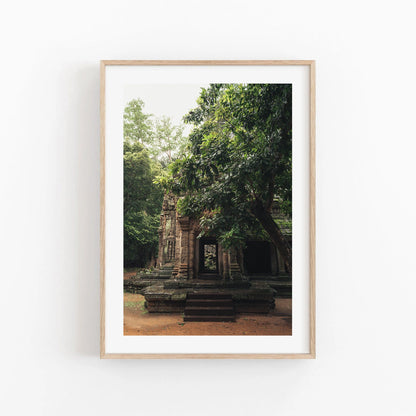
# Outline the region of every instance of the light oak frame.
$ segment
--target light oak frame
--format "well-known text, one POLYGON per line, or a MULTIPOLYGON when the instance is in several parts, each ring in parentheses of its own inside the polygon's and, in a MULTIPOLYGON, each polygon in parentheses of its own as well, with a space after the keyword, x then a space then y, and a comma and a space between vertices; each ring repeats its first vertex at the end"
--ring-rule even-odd
POLYGON ((315 161, 316 109, 316 77, 314 60, 102 60, 100 68, 100 358, 105 359, 226 359, 316 359, 316 265, 315 261, 316 257, 315 194, 316 170, 315 161), (309 155, 310 165, 310 178, 309 182, 310 198, 309 212, 310 232, 309 240, 310 262, 309 266, 310 288, 309 294, 310 306, 310 336, 309 343, 310 353, 266 354, 259 354, 253 353, 241 354, 170 354, 106 353, 105 348, 105 85, 105 74, 107 66, 162 66, 208 66, 212 65, 223 66, 239 66, 243 65, 258 66, 282 65, 293 66, 309 66, 310 82, 310 151, 309 155))

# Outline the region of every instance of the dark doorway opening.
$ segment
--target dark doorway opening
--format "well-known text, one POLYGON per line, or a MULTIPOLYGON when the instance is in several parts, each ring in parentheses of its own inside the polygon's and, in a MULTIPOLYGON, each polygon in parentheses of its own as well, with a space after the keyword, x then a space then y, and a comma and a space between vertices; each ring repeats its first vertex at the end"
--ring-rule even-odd
POLYGON ((250 241, 252 242, 247 242, 246 247, 244 250, 244 261, 247 274, 267 274, 271 273, 271 256, 270 243, 263 241, 250 241))
POLYGON ((207 238, 201 238, 199 244, 199 269, 200 273, 207 273, 218 274, 218 245, 215 239, 207 238))

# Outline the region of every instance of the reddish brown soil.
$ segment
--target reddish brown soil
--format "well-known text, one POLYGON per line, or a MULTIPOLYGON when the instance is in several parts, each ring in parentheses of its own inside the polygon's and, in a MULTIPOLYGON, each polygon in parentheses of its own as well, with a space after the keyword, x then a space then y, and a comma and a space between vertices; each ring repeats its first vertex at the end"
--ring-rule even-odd
POLYGON ((124 280, 128 279, 133 278, 135 277, 138 271, 138 269, 136 268, 133 268, 129 269, 125 269, 123 274, 124 280))
POLYGON ((144 307, 144 299, 143 295, 124 293, 124 335, 292 335, 292 303, 291 299, 276 299, 276 309, 268 315, 239 314, 235 322, 183 322, 183 318, 182 314, 170 314, 148 313, 144 307))

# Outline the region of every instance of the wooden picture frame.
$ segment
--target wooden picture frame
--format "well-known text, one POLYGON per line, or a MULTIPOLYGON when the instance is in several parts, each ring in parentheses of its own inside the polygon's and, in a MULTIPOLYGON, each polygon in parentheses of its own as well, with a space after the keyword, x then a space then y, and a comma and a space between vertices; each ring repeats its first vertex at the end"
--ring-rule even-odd
POLYGON ((100 185, 100 260, 100 357, 106 359, 221 359, 227 358, 240 359, 252 358, 259 359, 311 359, 316 358, 315 313, 316 302, 315 285, 315 131, 316 110, 315 105, 315 61, 310 60, 171 60, 103 60, 101 64, 100 95, 100 167, 101 180, 100 185), (172 72, 177 72, 182 68, 188 72, 200 67, 209 69, 222 68, 249 69, 254 72, 261 69, 266 72, 273 69, 286 68, 288 73, 302 70, 302 75, 309 90, 302 92, 308 100, 308 113, 303 116, 307 120, 308 152, 308 178, 307 189, 309 196, 307 217, 309 232, 306 236, 308 248, 308 259, 304 281, 308 286, 308 304, 306 311, 308 318, 306 323, 308 344, 304 351, 266 352, 251 351, 247 352, 224 352, 219 348, 213 352, 184 351, 180 353, 176 350, 162 352, 126 350, 108 347, 109 336, 115 336, 113 330, 109 331, 110 326, 113 319, 110 315, 107 303, 109 294, 109 279, 114 279, 107 267, 109 263, 109 256, 113 254, 109 246, 108 229, 111 220, 107 207, 110 197, 108 192, 110 179, 108 169, 109 160, 113 156, 108 148, 109 137, 113 132, 109 122, 110 107, 109 103, 112 86, 109 82, 109 71, 137 68, 161 69, 166 70, 172 68, 172 72))

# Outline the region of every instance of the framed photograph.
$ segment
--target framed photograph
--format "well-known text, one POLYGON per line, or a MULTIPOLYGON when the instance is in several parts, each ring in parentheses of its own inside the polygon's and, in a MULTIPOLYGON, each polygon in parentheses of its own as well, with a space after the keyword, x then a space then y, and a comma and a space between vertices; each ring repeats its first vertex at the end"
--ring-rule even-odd
POLYGON ((274 61, 101 61, 101 201, 101 258, 101 358, 315 358, 315 62, 307 60, 274 61))

